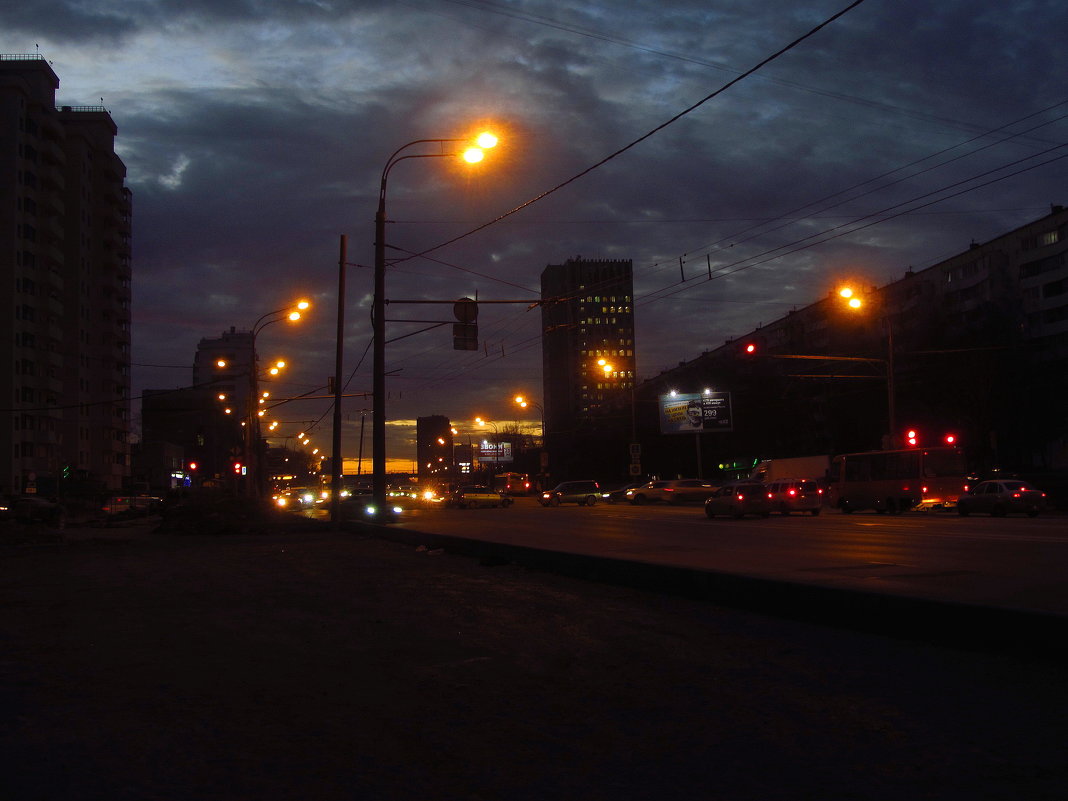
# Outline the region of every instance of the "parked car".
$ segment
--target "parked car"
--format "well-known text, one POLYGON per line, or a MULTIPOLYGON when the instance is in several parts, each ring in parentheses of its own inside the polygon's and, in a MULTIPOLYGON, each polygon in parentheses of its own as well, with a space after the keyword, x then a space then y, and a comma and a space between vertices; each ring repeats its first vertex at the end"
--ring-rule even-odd
POLYGON ((715 490, 714 494, 705 501, 704 508, 706 516, 710 518, 720 515, 740 518, 747 514, 769 517, 770 506, 766 488, 763 484, 750 481, 738 481, 725 484, 715 490))
POLYGON ((688 502, 702 502, 713 494, 715 490, 715 486, 709 482, 698 479, 679 479, 675 480, 655 480, 630 490, 626 494, 627 500, 636 505, 653 502, 661 502, 677 504, 688 502))
POLYGON ((981 481, 957 499, 957 510, 962 517, 974 512, 986 512, 993 516, 1002 516, 1014 512, 1022 512, 1033 518, 1046 509, 1047 503, 1045 494, 1026 481, 1004 479, 981 481))
POLYGON ((593 506, 601 496, 600 486, 596 481, 588 480, 562 482, 552 489, 543 492, 540 497, 540 502, 544 507, 557 506, 563 503, 576 503, 580 505, 593 506))
POLYGON ((513 503, 512 499, 506 495, 491 488, 479 485, 465 485, 457 488, 448 495, 446 501, 447 506, 461 509, 483 507, 507 507, 513 503))
POLYGON ((26 523, 41 523, 52 526, 63 526, 66 514, 65 509, 61 504, 33 495, 26 495, 20 497, 12 498, 0 503, 0 513, 3 517, 26 523))
POLYGON ((794 511, 807 512, 813 515, 818 515, 822 509, 823 501, 823 490, 815 479, 777 479, 765 484, 771 510, 787 515, 794 511))

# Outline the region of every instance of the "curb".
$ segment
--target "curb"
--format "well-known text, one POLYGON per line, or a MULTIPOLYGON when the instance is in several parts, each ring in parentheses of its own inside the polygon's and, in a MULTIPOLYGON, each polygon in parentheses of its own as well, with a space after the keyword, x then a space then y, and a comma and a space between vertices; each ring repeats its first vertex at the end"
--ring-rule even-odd
POLYGON ((1068 662, 1068 616, 1028 610, 983 606, 784 581, 706 570, 555 551, 384 526, 367 526, 364 530, 376 537, 416 547, 423 546, 477 559, 486 564, 511 564, 579 579, 683 597, 778 617, 967 650, 1023 656, 1058 662, 1068 662))

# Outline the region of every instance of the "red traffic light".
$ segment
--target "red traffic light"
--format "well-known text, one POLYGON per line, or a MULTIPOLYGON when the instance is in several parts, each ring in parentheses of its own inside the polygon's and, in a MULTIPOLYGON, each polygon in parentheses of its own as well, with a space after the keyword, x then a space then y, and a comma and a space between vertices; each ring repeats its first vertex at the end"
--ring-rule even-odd
POLYGON ((766 342, 762 336, 755 335, 751 335, 744 338, 738 339, 736 343, 736 352, 738 356, 744 359, 756 360, 765 357, 765 348, 766 342))
POLYGON ((906 442, 911 446, 916 446, 918 443, 918 431, 910 429, 906 433, 906 442))
POLYGON ((944 435, 943 440, 947 445, 952 445, 956 444, 957 440, 956 434, 948 433, 944 435))
POLYGON ((233 472, 236 474, 242 474, 242 464, 234 462, 233 467, 233 472))

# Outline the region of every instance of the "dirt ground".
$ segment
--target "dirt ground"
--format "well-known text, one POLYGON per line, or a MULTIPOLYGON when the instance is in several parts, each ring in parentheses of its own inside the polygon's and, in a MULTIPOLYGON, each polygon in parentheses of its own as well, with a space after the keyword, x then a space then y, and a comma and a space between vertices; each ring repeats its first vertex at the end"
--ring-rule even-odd
POLYGON ((1064 799, 1068 794, 1064 744, 1068 741, 1068 684, 1064 667, 845 632, 419 549, 358 535, 325 531, 249 536, 164 535, 133 526, 0 546, 0 797, 5 799, 258 801, 360 799, 584 799, 887 799, 1064 799))

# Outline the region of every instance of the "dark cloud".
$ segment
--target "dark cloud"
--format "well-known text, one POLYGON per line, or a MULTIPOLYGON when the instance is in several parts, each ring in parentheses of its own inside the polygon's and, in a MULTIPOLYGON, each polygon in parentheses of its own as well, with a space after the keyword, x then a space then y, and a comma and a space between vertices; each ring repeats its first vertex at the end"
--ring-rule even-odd
POLYGON ((21 52, 34 52, 29 49, 31 43, 36 45, 41 38, 58 42, 69 42, 75 44, 97 40, 114 42, 138 29, 137 21, 119 8, 112 10, 98 7, 86 8, 85 3, 56 0, 38 0, 34 2, 24 2, 20 0, 0 0, 0 26, 7 31, 5 38, 22 39, 25 43, 21 52))
MULTIPOLYGON (((108 102, 135 197, 135 361, 148 364, 189 363, 199 338, 249 324, 302 290, 320 302, 304 328, 270 328, 264 346, 294 349, 293 391, 320 386, 332 370, 338 236, 349 236, 349 267, 346 346, 352 371, 367 343, 372 229, 380 172, 388 154, 411 139, 452 135, 474 119, 502 122, 506 140, 481 170, 461 175, 442 160, 402 161, 390 176, 388 237, 394 257, 435 247, 565 184, 501 223, 390 269, 390 297, 531 299, 543 267, 574 255, 634 259, 640 372, 645 377, 821 297, 837 274, 848 271, 880 284, 1028 221, 1064 198, 1065 160, 983 187, 977 185, 1030 165, 1041 151, 1066 140, 1066 126, 1061 85, 1068 63, 1061 36, 1068 14, 1059 3, 865 3, 770 65, 578 180, 572 178, 708 95, 839 9, 843 2, 653 2, 572 4, 420 0, 406 2, 123 2, 15 4, 0 0, 0 50, 19 53, 37 41, 57 63, 66 102, 108 102)), ((520 304, 485 307, 480 320, 484 351, 456 353, 444 328, 390 344, 392 415, 513 416, 507 401, 513 386, 540 390, 539 313, 520 304)), ((185 384, 187 372, 140 368, 134 379, 143 387, 185 384)), ((353 378, 355 388, 370 385, 369 361, 353 378)), ((414 327, 390 323, 397 336, 414 327)))

